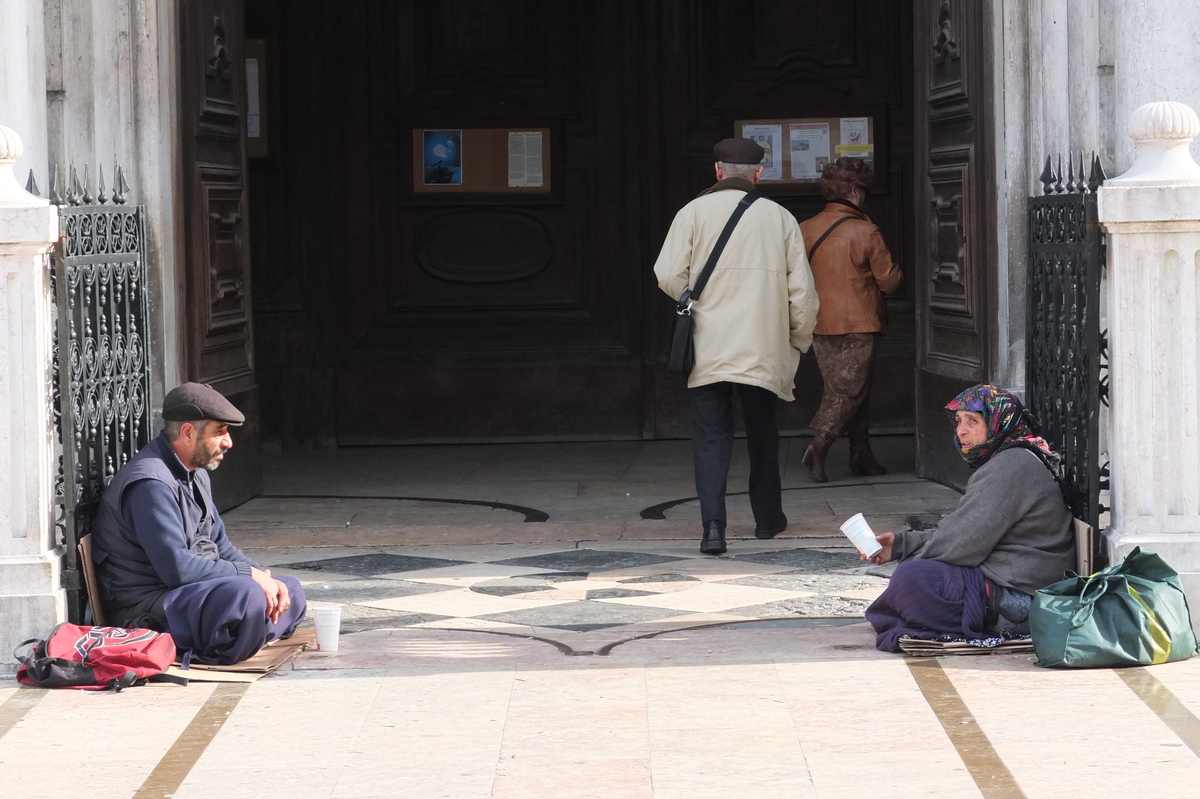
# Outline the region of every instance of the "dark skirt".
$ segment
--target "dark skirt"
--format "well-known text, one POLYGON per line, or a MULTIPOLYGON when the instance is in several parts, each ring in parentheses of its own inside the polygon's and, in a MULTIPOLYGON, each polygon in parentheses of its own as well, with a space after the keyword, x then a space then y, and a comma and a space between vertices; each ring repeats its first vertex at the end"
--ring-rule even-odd
POLYGON ((911 559, 900 563, 895 570, 887 588, 867 609, 865 616, 877 632, 876 647, 882 651, 899 652, 898 639, 903 636, 931 640, 943 635, 973 639, 984 638, 987 609, 985 579, 979 568, 953 566, 935 560, 911 559))

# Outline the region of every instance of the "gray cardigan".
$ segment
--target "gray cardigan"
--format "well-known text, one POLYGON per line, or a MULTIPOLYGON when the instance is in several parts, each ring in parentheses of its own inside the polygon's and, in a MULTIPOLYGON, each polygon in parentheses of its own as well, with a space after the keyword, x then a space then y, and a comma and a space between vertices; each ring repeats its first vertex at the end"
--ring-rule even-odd
POLYGON ((972 475, 957 509, 942 520, 935 530, 897 532, 893 546, 893 560, 923 558, 966 567, 979 567, 985 576, 994 583, 1028 594, 1064 578, 1064 571, 1074 567, 1074 541, 1070 514, 1056 482, 1037 456, 1025 449, 1008 449, 995 455, 972 475))

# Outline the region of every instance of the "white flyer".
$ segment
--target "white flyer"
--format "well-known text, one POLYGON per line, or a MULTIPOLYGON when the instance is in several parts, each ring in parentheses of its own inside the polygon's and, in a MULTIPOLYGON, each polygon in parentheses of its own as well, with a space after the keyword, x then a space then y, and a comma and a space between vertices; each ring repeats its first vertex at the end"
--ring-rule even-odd
POLYGON ((791 161, 791 179, 819 179, 830 158, 830 138, 829 123, 796 123, 789 126, 789 138, 791 161))
POLYGON ((543 183, 542 158, 542 132, 538 131, 510 132, 508 138, 508 187, 541 187, 543 183))
POLYGON ((782 125, 775 125, 742 125, 742 136, 757 142, 764 149, 765 153, 762 164, 764 168, 760 180, 783 180, 783 154, 782 125))
POLYGON ((245 62, 247 87, 247 138, 257 138, 261 137, 260 93, 259 66, 257 58, 246 58, 245 62))
POLYGON ((869 124, 867 116, 858 118, 840 118, 840 125, 841 145, 862 146, 869 144, 869 124))

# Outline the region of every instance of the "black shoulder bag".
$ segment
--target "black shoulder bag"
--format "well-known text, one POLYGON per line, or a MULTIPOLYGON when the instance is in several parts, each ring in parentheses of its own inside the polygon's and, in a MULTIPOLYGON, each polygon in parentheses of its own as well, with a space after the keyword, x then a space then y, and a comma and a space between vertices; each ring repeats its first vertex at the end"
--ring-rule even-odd
POLYGON ((690 373, 695 363, 694 356, 691 317, 691 307, 697 301, 739 220, 751 204, 762 196, 756 191, 750 191, 741 199, 721 233, 694 287, 685 290, 679 300, 672 316, 672 335, 668 366, 668 373, 687 377, 690 373))

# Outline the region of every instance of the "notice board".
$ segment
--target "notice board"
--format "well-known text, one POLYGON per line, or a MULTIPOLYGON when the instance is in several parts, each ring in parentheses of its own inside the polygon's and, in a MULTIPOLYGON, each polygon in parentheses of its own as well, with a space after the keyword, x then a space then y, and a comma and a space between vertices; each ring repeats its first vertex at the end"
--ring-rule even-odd
POLYGON ((412 128, 412 189, 415 194, 546 194, 552 190, 551 130, 545 127, 507 128, 412 128))
POLYGON ((766 150, 760 182, 769 185, 818 185, 825 166, 840 156, 863 158, 875 172, 877 184, 880 176, 877 157, 882 154, 876 137, 875 118, 871 116, 816 117, 734 120, 735 135, 756 140, 766 150))

